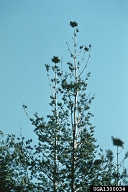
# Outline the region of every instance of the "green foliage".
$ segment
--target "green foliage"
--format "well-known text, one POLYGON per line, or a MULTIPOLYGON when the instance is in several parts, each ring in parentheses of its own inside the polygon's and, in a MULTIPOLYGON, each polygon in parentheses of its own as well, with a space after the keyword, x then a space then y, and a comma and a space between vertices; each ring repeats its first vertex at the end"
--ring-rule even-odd
MULTIPOLYGON (((117 178, 121 180, 125 183, 127 183, 127 170, 124 168, 122 173, 118 173, 116 164, 113 163, 114 156, 112 150, 106 150, 106 154, 103 154, 103 150, 98 146, 94 134, 95 130, 95 126, 92 125, 91 120, 93 116, 90 109, 92 102, 94 99, 94 95, 88 94, 87 89, 90 72, 87 71, 90 57, 91 45, 86 46, 82 45, 78 46, 76 39, 79 31, 77 21, 70 21, 70 25, 73 29, 73 44, 74 50, 71 51, 67 42, 67 48, 71 58, 71 60, 67 62, 68 70, 62 70, 62 62, 57 55, 51 59, 52 64, 45 64, 51 92, 50 97, 51 101, 49 104, 51 108, 51 112, 45 121, 43 117, 39 117, 37 113, 34 114, 34 118, 30 118, 27 112, 27 106, 23 104, 24 111, 34 127, 34 131, 38 138, 38 143, 32 147, 32 139, 25 141, 24 137, 15 138, 15 135, 8 135, 6 139, 1 139, 0 148, 0 191, 6 191, 37 192, 41 191, 46 192, 63 192, 67 191, 72 192, 88 192, 91 185, 92 186, 111 186, 117 184, 117 178)), ((114 145, 123 147, 123 142, 119 139, 112 137, 113 143, 114 145)), ((118 166, 121 165, 128 156, 126 152, 124 159, 118 166)), ((0 132, 1 137, 4 135, 0 132)))
POLYGON ((73 28, 78 26, 77 22, 75 20, 74 22, 70 21, 70 26, 73 27, 73 28))
POLYGON ((31 181, 29 174, 30 158, 30 156, 32 148, 30 145, 31 144, 30 140, 29 140, 25 142, 24 139, 25 138, 15 138, 15 135, 9 135, 6 137, 2 135, 0 143, 0 191, 3 192, 20 191, 25 192, 32 191, 34 185, 33 184, 31 181))
POLYGON ((96 140, 94 136, 95 128, 90 121, 93 116, 90 110, 90 106, 94 97, 87 93, 88 80, 90 76, 90 72, 85 72, 87 69, 90 57, 91 45, 87 46, 80 45, 78 50, 78 45, 76 42, 77 35, 79 31, 77 22, 70 22, 70 25, 73 29, 73 43, 74 49, 72 53, 67 42, 67 46, 71 59, 67 64, 69 70, 67 71, 62 70, 62 63, 59 57, 55 56, 51 59, 52 63, 52 67, 50 64, 45 64, 51 90, 51 96, 50 94, 51 101, 49 104, 51 107, 51 114, 47 116, 47 121, 45 121, 43 117, 39 118, 37 113, 34 119, 30 119, 32 123, 35 127, 34 131, 38 138, 39 142, 35 147, 35 151, 33 157, 33 165, 32 172, 34 176, 38 181, 39 186, 41 187, 43 191, 52 191, 56 192, 63 191, 79 192, 88 191, 90 186, 95 185, 115 185, 115 180, 114 175, 116 172, 116 167, 113 163, 113 154, 111 150, 107 150, 105 156, 102 151, 97 155, 98 145, 96 145, 96 140), (51 70, 53 75, 50 79, 51 70))
POLYGON ((128 157, 128 151, 126 152, 124 157, 122 161, 120 163, 119 160, 119 156, 122 151, 124 147, 123 148, 124 143, 121 139, 117 138, 114 138, 113 136, 111 137, 113 144, 113 145, 117 147, 117 153, 116 151, 117 159, 115 164, 116 166, 116 172, 114 174, 115 179, 116 183, 116 185, 120 185, 119 184, 121 185, 121 183, 126 184, 124 185, 128 184, 128 174, 126 168, 124 166, 124 162, 128 157), (122 147, 121 151, 119 153, 119 147, 122 147), (119 170, 122 169, 122 172, 119 170))
POLYGON ((113 145, 120 147, 124 148, 123 147, 124 142, 120 139, 118 138, 114 138, 112 135, 111 139, 112 138, 113 145))
MULTIPOLYGON (((88 49, 87 46, 83 47, 83 53, 82 62, 76 61, 77 55, 76 49, 73 54, 68 47, 71 57, 73 61, 66 62, 69 68, 69 72, 62 71, 59 65, 60 59, 55 55, 52 60, 53 64, 52 66, 45 64, 48 74, 51 67, 53 73, 53 77, 49 81, 52 92, 50 97, 51 99, 50 105, 52 108, 52 114, 47 116, 48 118, 47 124, 41 117, 40 119, 37 115, 35 120, 32 121, 36 128, 34 130, 38 137, 39 141, 38 145, 35 152, 36 156, 35 163, 36 161, 36 172, 39 173, 40 171, 38 178, 44 187, 48 192, 49 188, 54 191, 63 191, 65 190, 70 191, 75 191, 79 189, 79 191, 83 191, 84 187, 91 185, 92 173, 95 178, 95 165, 93 162, 95 158, 96 148, 99 147, 95 145, 96 140, 93 136, 94 128, 90 122, 90 118, 93 116, 90 110, 90 105, 95 96, 86 95, 87 81, 90 74, 89 72, 84 80, 80 77, 84 72, 85 68, 87 68, 89 57, 90 59, 90 51, 91 45, 88 49), (85 65, 79 73, 78 72, 84 60, 84 56, 88 51, 87 61, 85 65)), ((76 48, 76 42, 75 42, 78 31, 79 30, 75 28, 78 24, 75 22, 70 22, 70 26, 74 28, 74 35, 73 39, 74 47, 76 48)), ((81 45, 80 49, 79 54, 81 53, 82 47, 81 45)), ((46 75, 49 77, 49 74, 46 75)))

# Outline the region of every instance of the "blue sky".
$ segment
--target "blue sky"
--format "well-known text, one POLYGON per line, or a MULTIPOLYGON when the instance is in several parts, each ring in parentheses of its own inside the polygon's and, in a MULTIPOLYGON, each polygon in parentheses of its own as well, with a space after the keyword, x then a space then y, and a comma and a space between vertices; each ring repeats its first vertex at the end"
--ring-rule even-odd
POLYGON ((27 138, 37 139, 33 133, 33 128, 26 116, 22 108, 24 102, 28 107, 28 114, 32 117, 35 112, 44 117, 50 113, 49 100, 50 90, 44 66, 45 62, 50 64, 52 56, 60 56, 65 64, 69 57, 66 45, 67 41, 72 48, 72 30, 69 24, 70 20, 78 22, 79 32, 77 40, 78 44, 92 45, 91 57, 87 71, 92 73, 88 83, 88 92, 96 95, 90 110, 94 115, 92 122, 96 127, 95 132, 95 136, 102 149, 111 149, 116 152, 115 147, 112 147, 111 136, 118 137, 124 141, 124 151, 121 155, 121 159, 124 152, 128 151, 128 144, 127 140, 128 136, 128 53, 128 0, 105 0, 107 1, 100 0, 96 1, 92 0, 68 1, 51 0, 47 1, 43 0, 0 0, 0 128, 5 134, 9 133, 20 134, 20 128, 22 128, 22 134, 27 138))

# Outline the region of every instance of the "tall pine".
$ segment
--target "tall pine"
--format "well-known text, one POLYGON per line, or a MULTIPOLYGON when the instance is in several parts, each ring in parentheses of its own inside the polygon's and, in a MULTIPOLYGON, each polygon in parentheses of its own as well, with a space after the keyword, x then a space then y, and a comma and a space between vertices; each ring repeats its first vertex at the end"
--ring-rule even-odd
POLYGON ((51 115, 47 115, 48 119, 46 123, 43 118, 38 117, 38 114, 35 114, 35 119, 31 119, 33 125, 35 125, 35 132, 38 137, 39 142, 35 149, 35 160, 34 158, 35 165, 33 169, 37 173, 38 182, 41 188, 45 191, 52 191, 56 192, 63 191, 69 191, 73 192, 78 191, 86 191, 91 184, 95 181, 95 185, 98 180, 96 173, 97 166, 94 162, 96 155, 96 150, 98 146, 96 146, 96 140, 94 137, 94 126, 91 124, 90 119, 93 116, 90 110, 91 101, 95 98, 86 92, 87 84, 90 73, 85 74, 85 70, 87 69, 90 57, 91 45, 87 46, 81 45, 80 44, 79 49, 76 41, 77 35, 79 31, 77 27, 78 24, 75 22, 70 22, 70 25, 73 29, 73 46, 74 48, 73 53, 70 49, 67 42, 67 47, 70 54, 71 61, 67 61, 68 71, 62 70, 62 63, 60 59, 55 55, 52 59, 52 68, 49 64, 45 64, 51 90, 51 100, 50 104, 51 108, 51 115), (51 69, 53 73, 53 78, 50 79, 49 70, 51 69))
MULTIPOLYGON (((51 60, 52 64, 45 64, 51 92, 50 98, 51 114, 47 116, 47 121, 45 121, 43 117, 39 117, 37 113, 35 114, 35 118, 29 118, 35 127, 34 131, 38 137, 38 143, 35 147, 35 150, 31 159, 31 167, 32 175, 36 180, 36 186, 43 191, 56 192, 61 192, 65 191, 72 192, 87 192, 92 185, 114 185, 113 174, 115 171, 115 166, 112 161, 113 157, 111 150, 106 150, 106 156, 103 155, 102 150, 98 154, 97 150, 99 150, 94 135, 94 127, 91 122, 92 115, 90 108, 94 96, 87 92, 88 79, 90 76, 90 72, 87 72, 87 69, 90 57, 91 45, 86 46, 77 44, 77 36, 79 32, 77 22, 70 21, 70 26, 73 30, 73 50, 71 50, 67 42, 67 48, 70 55, 70 61, 67 62, 67 68, 57 56, 53 56, 51 60)), ((25 106, 24 108, 26 113, 25 106)))

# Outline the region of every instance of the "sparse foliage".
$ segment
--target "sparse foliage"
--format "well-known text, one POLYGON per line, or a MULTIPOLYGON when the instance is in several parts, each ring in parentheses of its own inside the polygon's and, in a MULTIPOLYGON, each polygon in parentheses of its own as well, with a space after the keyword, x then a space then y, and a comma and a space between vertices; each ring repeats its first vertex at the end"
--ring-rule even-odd
POLYGON ((117 154, 116 152, 117 159, 115 164, 116 166, 116 170, 114 175, 115 181, 117 186, 122 184, 128 184, 128 173, 125 167, 124 166, 124 162, 128 157, 128 151, 126 152, 124 157, 122 161, 120 163, 119 160, 119 156, 122 151, 124 148, 124 143, 121 139, 117 138, 114 138, 112 135, 111 139, 112 138, 113 145, 117 147, 117 154), (119 147, 123 148, 119 151, 119 147), (119 170, 122 169, 122 171, 119 170))
POLYGON ((47 121, 35 114, 35 119, 30 119, 32 123, 35 127, 34 131, 38 137, 39 142, 37 146, 35 146, 34 161, 34 174, 38 181, 41 188, 45 191, 52 191, 56 192, 63 191, 79 192, 88 191, 90 185, 115 185, 115 180, 113 175, 116 171, 116 168, 112 161, 113 159, 113 154, 111 150, 107 150, 105 157, 102 152, 98 154, 98 145, 96 145, 96 140, 94 136, 94 130, 95 128, 90 121, 93 116, 90 110, 90 106, 95 95, 88 94, 87 89, 88 80, 90 76, 90 72, 86 72, 90 57, 91 45, 86 46, 82 45, 78 46, 76 39, 79 31, 77 22, 70 21, 70 25, 73 29, 73 42, 74 50, 72 51, 67 43, 67 48, 71 58, 67 63, 69 71, 62 71, 61 68, 62 63, 58 56, 53 56, 52 60, 52 66, 49 64, 45 64, 46 69, 51 91, 51 102, 49 103, 51 107, 51 114, 47 116, 47 121), (50 70, 53 74, 53 78, 50 77, 50 70))
MULTIPOLYGON (((72 51, 68 43, 66 43, 71 60, 67 62, 68 70, 64 71, 61 67, 63 64, 61 60, 58 56, 54 56, 51 60, 52 64, 45 64, 48 79, 51 91, 50 99, 51 113, 48 115, 46 121, 43 117, 39 117, 37 112, 34 114, 34 118, 30 118, 27 112, 27 106, 23 104, 24 111, 34 127, 34 131, 38 138, 38 143, 32 147, 32 138, 26 141, 22 136, 16 140, 14 135, 8 135, 7 139, 1 140, 0 147, 1 154, 0 159, 0 166, 1 170, 0 179, 0 186, 2 186, 2 191, 8 191, 35 192, 43 191, 44 192, 88 192, 91 185, 92 186, 108 186, 116 185, 118 179, 127 178, 127 170, 123 168, 123 172, 119 175, 119 168, 128 156, 128 152, 126 153, 123 162, 115 164, 113 162, 114 156, 112 150, 107 150, 104 156, 103 151, 97 144, 94 134, 95 130, 95 126, 92 125, 91 120, 93 116, 90 109, 94 96, 87 92, 88 80, 90 76, 90 72, 87 71, 90 57, 91 45, 78 45, 76 41, 79 30, 78 29, 78 23, 75 21, 70 21, 70 25, 73 30, 73 44, 74 50, 72 51)), ((123 147, 124 142, 122 140, 112 137, 113 145, 124 148, 123 147)), ((0 132, 1 136, 3 136, 3 132, 0 132)), ((118 150, 117 153, 119 155, 118 150)))

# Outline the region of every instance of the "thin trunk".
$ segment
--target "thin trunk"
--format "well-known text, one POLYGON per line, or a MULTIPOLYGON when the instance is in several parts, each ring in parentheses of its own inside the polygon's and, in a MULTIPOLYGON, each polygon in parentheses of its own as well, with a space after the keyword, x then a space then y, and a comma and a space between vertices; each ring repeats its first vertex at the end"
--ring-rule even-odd
POLYGON ((56 148, 57 146, 56 143, 57 145, 56 141, 57 142, 55 137, 55 146, 54 160, 54 178, 53 182, 54 184, 54 192, 56 192, 57 191, 56 186, 56 178, 57 172, 56 159, 56 148))
POLYGON ((55 129, 55 133, 54 134, 55 139, 54 146, 55 144, 54 148, 55 146, 54 157, 54 180, 53 178, 54 186, 54 192, 58 191, 57 190, 57 185, 56 187, 57 183, 56 185, 57 171, 57 121, 58 123, 57 114, 57 93, 56 95, 57 89, 57 85, 56 81, 57 77, 57 73, 55 71, 55 96, 54 94, 55 100, 55 121, 56 127, 53 129, 55 129))
POLYGON ((119 163, 118 158, 118 154, 119 156, 118 149, 118 145, 117 148, 117 183, 116 181, 118 187, 119 174, 119 164, 118 161, 119 163))
MULTIPOLYGON (((77 103, 78 91, 76 87, 74 90, 75 91, 74 102, 74 116, 73 131, 73 136, 72 151, 72 174, 71 178, 72 176, 71 180, 72 178, 71 185, 71 191, 74 192, 75 190, 75 152, 76 138, 77 122, 77 103)), ((75 72, 74 70, 75 81, 75 85, 77 85, 78 79, 77 70, 76 55, 76 43, 75 41, 76 33, 74 29, 74 39, 73 37, 74 43, 74 64, 75 72)))

